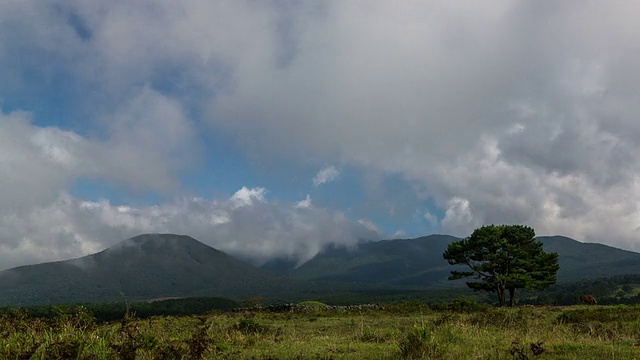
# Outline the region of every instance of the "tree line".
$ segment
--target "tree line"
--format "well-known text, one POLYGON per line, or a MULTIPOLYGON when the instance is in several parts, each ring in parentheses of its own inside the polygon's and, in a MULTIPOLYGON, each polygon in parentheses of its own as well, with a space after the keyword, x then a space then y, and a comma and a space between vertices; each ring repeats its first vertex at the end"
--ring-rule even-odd
MULTIPOLYGON (((125 302, 72 304, 36 306, 30 307, 24 309, 29 317, 36 318, 56 318, 63 314, 71 314, 77 308, 81 306, 89 312, 99 322, 113 321, 122 319, 127 315, 134 315, 138 318, 145 318, 155 316, 177 316, 203 314, 215 310, 227 310, 235 308, 240 305, 236 302, 227 298, 209 297, 202 297, 198 298, 191 298, 175 299, 152 302, 125 302)), ((0 314, 11 314, 15 312, 15 308, 5 307, 7 308, 0 308, 0 314)))

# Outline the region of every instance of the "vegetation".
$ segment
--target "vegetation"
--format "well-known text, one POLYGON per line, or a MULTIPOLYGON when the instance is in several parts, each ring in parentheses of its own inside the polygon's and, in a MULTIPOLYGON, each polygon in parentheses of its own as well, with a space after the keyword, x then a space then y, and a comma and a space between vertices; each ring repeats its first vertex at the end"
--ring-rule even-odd
MULTIPOLYGON (((279 275, 253 267, 188 237, 156 234, 133 238, 100 253, 73 260, 21 267, 0 272, 0 306, 30 306, 60 303, 100 303, 122 301, 125 296, 129 301, 177 297, 226 297, 239 301, 251 297, 261 297, 264 303, 297 302, 312 298, 331 304, 343 304, 415 300, 430 303, 449 301, 456 297, 473 297, 482 301, 487 293, 470 294, 463 281, 447 281, 451 268, 442 255, 449 244, 461 239, 443 235, 432 235, 414 239, 402 239, 359 244, 355 249, 335 248, 325 250, 290 274, 296 278, 279 275)), ((545 253, 559 253, 558 283, 636 273, 640 266, 640 254, 613 248, 599 244, 586 244, 567 238, 557 236, 536 238, 544 244, 545 253)), ((550 298, 538 291, 540 302, 560 304, 573 303, 574 294, 552 293, 550 298)), ((608 303, 634 301, 629 297, 637 295, 624 293, 608 303)), ((520 301, 533 302, 538 300, 519 296, 520 301)), ((600 300, 603 296, 591 291, 581 294, 592 294, 600 300)))
POLYGON ((444 283, 448 274, 447 264, 440 255, 450 242, 457 240, 454 236, 443 235, 430 235, 425 237, 361 243, 355 248, 334 247, 326 249, 307 262, 290 272, 292 276, 306 280, 374 284, 380 289, 384 285, 401 286, 407 288, 411 286, 430 287, 444 283))
POLYGON ((608 278, 615 276, 637 273, 640 268, 640 254, 636 252, 628 251, 615 248, 603 244, 593 243, 584 243, 566 237, 558 236, 543 236, 535 238, 544 244, 544 251, 548 253, 555 252, 559 254, 559 261, 560 269, 558 272, 558 282, 574 282, 587 279, 608 278))
POLYGON ((559 268, 557 253, 544 253, 542 242, 536 241, 534 229, 520 225, 509 226, 505 225, 496 226, 492 225, 476 229, 468 238, 449 244, 443 256, 451 265, 467 265, 472 271, 452 271, 449 280, 456 280, 468 277, 473 277, 479 281, 465 283, 472 289, 497 293, 500 306, 504 306, 506 301, 506 291, 510 294, 509 305, 513 306, 515 302, 515 293, 516 289, 542 290, 556 283, 556 275, 559 268))
POLYGON ((586 280, 571 283, 557 284, 542 292, 537 292, 531 293, 528 299, 523 299, 522 303, 557 305, 569 305, 576 304, 579 296, 587 294, 595 297, 599 304, 625 304, 629 305, 636 304, 640 304, 640 274, 629 274, 605 278, 586 280))
POLYGON ((165 234, 149 234, 131 238, 99 253, 71 260, 20 267, 0 272, 0 305, 21 306, 46 305, 52 303, 111 302, 120 300, 124 296, 130 300, 143 300, 156 298, 218 296, 238 299, 256 295, 273 298, 307 290, 307 284, 256 268, 229 255, 214 249, 190 237, 165 234))
POLYGON ((297 312, 270 312, 259 310, 238 312, 218 311, 204 315, 151 317, 143 320, 130 315, 117 322, 100 323, 85 307, 78 307, 49 319, 34 317, 23 309, 14 309, 0 316, 0 358, 13 359, 376 359, 573 359, 639 358, 640 306, 593 306, 492 308, 462 298, 436 308, 415 302, 387 305, 383 309, 363 308, 348 310, 323 307, 297 312))
MULTIPOLYGON (((186 298, 182 299, 172 299, 160 301, 146 302, 119 302, 95 304, 77 304, 36 306, 25 309, 31 317, 47 319, 53 319, 64 313, 71 313, 72 309, 81 307, 91 313, 97 322, 102 322, 120 320, 128 314, 135 313, 138 318, 146 318, 154 316, 165 316, 194 315, 203 314, 215 310, 226 310, 237 308, 239 304, 229 299, 223 298, 186 298)), ((15 311, 11 308, 0 309, 0 315, 10 315, 15 311)))
POLYGON ((320 308, 327 307, 328 305, 322 302, 316 301, 304 301, 297 304, 301 306, 316 307, 320 308))

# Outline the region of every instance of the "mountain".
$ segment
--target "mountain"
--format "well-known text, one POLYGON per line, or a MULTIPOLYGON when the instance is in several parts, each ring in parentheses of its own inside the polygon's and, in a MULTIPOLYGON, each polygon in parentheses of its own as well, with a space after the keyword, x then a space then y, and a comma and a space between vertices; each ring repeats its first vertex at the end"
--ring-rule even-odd
POLYGON ((139 236, 123 241, 104 251, 77 259, 19 267, 0 272, 0 305, 22 306, 40 304, 79 302, 98 302, 122 300, 125 296, 128 300, 167 297, 200 296, 219 296, 239 299, 251 296, 289 293, 300 288, 300 282, 256 268, 187 236, 164 234, 149 234, 139 236))
MULTIPOLYGON (((83 302, 100 302, 178 297, 216 296, 241 300, 253 296, 290 301, 321 296, 353 293, 361 294, 383 291, 399 292, 464 286, 462 282, 451 282, 446 279, 453 268, 441 257, 448 244, 459 239, 449 235, 433 235, 412 239, 401 239, 362 243, 353 248, 329 247, 298 268, 294 259, 276 259, 263 265, 269 270, 259 269, 186 236, 166 234, 148 234, 125 240, 104 251, 77 259, 19 267, 0 272, 0 306, 26 306, 44 304, 83 302), (292 275, 288 276, 274 273, 278 271, 292 275)), ((600 244, 582 243, 566 237, 538 237, 543 243, 545 251, 559 253, 560 270, 558 276, 559 282, 565 282, 640 273, 640 254, 600 244)))
POLYGON ((423 287, 438 285, 447 285, 447 278, 451 268, 441 255, 449 243, 459 239, 453 236, 443 235, 431 235, 414 239, 402 239, 363 243, 352 249, 331 247, 325 250, 292 272, 292 276, 307 280, 337 281, 344 282, 377 283, 392 285, 414 286, 423 287))
POLYGON ((611 277, 617 275, 633 274, 640 273, 640 254, 635 252, 623 250, 602 244, 596 243, 583 243, 570 238, 559 236, 544 236, 536 238, 541 241, 546 252, 557 252, 559 256, 560 269, 558 273, 558 278, 559 282, 567 282, 588 279, 611 277))
MULTIPOLYGON (((413 239, 400 239, 366 243, 352 249, 340 248, 327 248, 306 263, 291 272, 292 276, 306 280, 316 280, 361 283, 372 283, 420 288, 450 287, 464 282, 452 283, 447 280, 451 270, 457 269, 464 270, 462 266, 452 267, 441 257, 449 243, 460 239, 449 235, 432 235, 413 239)), ((537 237, 542 242, 545 252, 558 252, 560 268, 558 275, 558 283, 628 274, 640 273, 640 254, 596 243, 583 243, 569 238, 558 236, 537 237)))
POLYGON ((287 257, 277 257, 267 261, 267 262, 260 266, 260 268, 276 273, 286 275, 291 275, 295 270, 298 264, 298 260, 287 257))

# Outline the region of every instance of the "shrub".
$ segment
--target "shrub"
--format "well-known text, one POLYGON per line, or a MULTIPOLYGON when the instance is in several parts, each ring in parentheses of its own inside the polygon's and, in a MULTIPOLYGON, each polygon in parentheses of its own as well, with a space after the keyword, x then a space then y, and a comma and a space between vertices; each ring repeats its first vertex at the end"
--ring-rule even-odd
POLYGON ((386 304, 385 309, 390 312, 397 313, 414 313, 421 312, 419 313, 431 312, 432 309, 433 308, 422 302, 416 301, 411 301, 407 300, 399 303, 386 304))
POLYGON ((431 307, 435 310, 444 310, 460 312, 474 312, 485 311, 491 308, 491 306, 487 304, 483 303, 478 303, 477 301, 465 298, 457 298, 448 303, 436 304, 431 307))
POLYGON ((445 352, 443 347, 438 342, 434 333, 424 324, 420 326, 416 326, 412 331, 408 333, 405 339, 399 345, 400 354, 403 359, 414 359, 431 358, 431 359, 443 357, 445 352))
POLYGON ((557 317, 557 324, 567 323, 611 322, 622 321, 637 321, 639 317, 637 309, 633 309, 623 305, 614 307, 590 309, 584 309, 565 311, 557 317))
POLYGON ((324 303, 317 301, 303 301, 298 304, 299 306, 316 307, 327 307, 328 305, 324 303))
POLYGON ((234 327, 239 331, 248 334, 255 334, 264 333, 268 331, 268 327, 265 325, 259 323, 251 318, 245 318, 240 320, 238 324, 234 327))

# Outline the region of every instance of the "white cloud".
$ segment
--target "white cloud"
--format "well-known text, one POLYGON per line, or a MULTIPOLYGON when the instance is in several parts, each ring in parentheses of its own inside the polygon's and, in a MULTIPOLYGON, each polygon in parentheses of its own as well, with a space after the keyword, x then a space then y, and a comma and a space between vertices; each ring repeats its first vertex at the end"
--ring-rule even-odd
POLYGON ((381 234, 382 234, 382 232, 378 226, 372 221, 368 219, 362 219, 358 220, 358 223, 365 227, 367 229, 374 233, 381 234))
POLYGON ((430 224, 434 226, 439 224, 439 220, 438 220, 437 216, 428 211, 427 211, 423 214, 423 218, 429 222, 430 224))
POLYGON ((313 185, 317 187, 323 184, 333 181, 339 177, 340 173, 335 166, 328 166, 319 171, 313 179, 313 185))
MULTIPOLYGON (((176 187, 178 174, 197 158, 200 148, 190 123, 186 118, 179 103, 148 89, 143 89, 114 115, 103 117, 104 125, 108 131, 106 138, 94 139, 54 127, 40 127, 32 124, 31 114, 24 112, 0 113, 0 181, 8 182, 5 190, 11 192, 21 189, 36 196, 45 188, 49 193, 48 201, 57 195, 58 191, 66 189, 69 184, 79 178, 97 178, 138 189, 150 189, 162 192, 176 187)), ((33 196, 22 194, 25 199, 33 196)))
MULTIPOLYGON (((620 1, 605 7, 596 2, 517 2, 487 1, 476 5, 417 1, 360 3, 351 1, 301 2, 286 7, 267 2, 136 1, 96 2, 1 1, 0 7, 0 97, 19 93, 27 99, 39 94, 40 89, 57 90, 56 84, 71 83, 70 99, 109 132, 96 138, 54 128, 37 128, 25 113, 0 114, 0 188, 2 217, 22 219, 36 207, 47 207, 77 178, 94 177, 135 188, 168 191, 176 186, 175 174, 193 154, 191 148, 198 136, 191 113, 198 113, 213 132, 222 132, 257 159, 293 158, 305 164, 340 163, 374 173, 397 175, 412 182, 417 197, 433 199, 445 215, 440 225, 447 231, 468 236, 469 228, 485 223, 527 223, 543 234, 559 234, 638 249, 640 130, 637 119, 640 109, 638 60, 640 45, 639 9, 635 1, 620 1), (73 14, 85 29, 68 21, 73 14)), ((233 224, 220 214, 205 221, 233 224)), ((317 176, 317 187, 329 179, 317 176)))
POLYGON ((250 206, 257 202, 266 202, 265 197, 266 189, 262 188, 248 188, 244 186, 233 195, 230 200, 234 207, 250 206))
POLYGON ((450 200, 442 222, 443 229, 450 232, 452 234, 463 236, 471 232, 478 224, 474 219, 470 208, 470 204, 468 200, 459 197, 455 197, 450 200))
POLYGON ((351 246, 357 244, 359 239, 379 240, 379 234, 368 228, 369 223, 362 225, 347 219, 343 214, 325 209, 311 208, 298 209, 293 203, 255 201, 257 194, 263 193, 265 189, 252 189, 242 188, 229 199, 220 201, 197 198, 188 198, 153 206, 121 206, 112 204, 106 200, 94 202, 78 200, 64 193, 48 206, 36 207, 26 214, 0 214, 0 220, 2 252, 0 256, 1 269, 36 262, 66 259, 96 252, 112 245, 121 240, 143 233, 169 233, 188 234, 203 242, 223 251, 260 263, 277 256, 284 256, 302 261, 308 260, 328 244, 351 246), (238 199, 248 194, 244 199, 252 200, 238 207, 238 199))
POLYGON ((346 164, 386 174, 399 175, 413 183, 420 197, 434 199, 445 215, 441 225, 444 231, 467 236, 474 226, 490 223, 527 223, 543 234, 561 234, 640 250, 636 227, 629 219, 637 217, 635 184, 640 172, 639 80, 636 64, 640 55, 640 27, 632 20, 640 11, 635 2, 623 1, 605 9, 595 3, 484 2, 480 5, 459 7, 450 2, 430 3, 410 1, 399 3, 372 2, 365 12, 357 2, 329 2, 322 16, 303 12, 296 23, 296 54, 285 69, 265 63, 239 62, 235 72, 233 91, 216 98, 211 123, 242 139, 252 139, 244 145, 259 156, 284 156, 293 153, 300 157, 346 164), (611 231, 606 237, 594 223, 611 231), (630 212, 621 217, 617 209, 624 208, 630 212))
POLYGON ((308 193, 306 197, 304 200, 299 201, 296 205, 297 208, 310 208, 312 205, 311 197, 308 193))
POLYGON ((161 190, 169 189, 175 182, 176 172, 182 165, 172 163, 171 157, 165 154, 187 154, 191 150, 182 152, 178 144, 168 143, 160 138, 170 132, 174 142, 193 141, 187 126, 165 126, 175 121, 184 124, 183 118, 170 111, 177 106, 163 107, 162 97, 151 95, 155 100, 146 104, 162 112, 164 125, 155 120, 149 122, 147 131, 133 125, 121 130, 114 126, 110 137, 98 140, 53 127, 45 128, 32 124, 31 115, 25 112, 0 113, 0 212, 0 243, 4 253, 0 258, 0 267, 40 260, 55 260, 96 250, 106 237, 121 234, 108 230, 108 226, 96 226, 96 221, 103 223, 117 223, 122 227, 134 229, 138 232, 152 230, 148 220, 130 216, 135 211, 131 206, 105 207, 105 203, 84 202, 70 197, 66 192, 78 179, 95 178, 125 187, 161 190), (127 139, 127 130, 131 133, 146 131, 154 136, 148 139, 138 136, 127 139), (99 219, 80 216, 84 212, 93 212, 99 219), (85 232, 76 230, 84 227, 94 230, 85 232), (70 217, 69 210, 79 217, 70 217))

